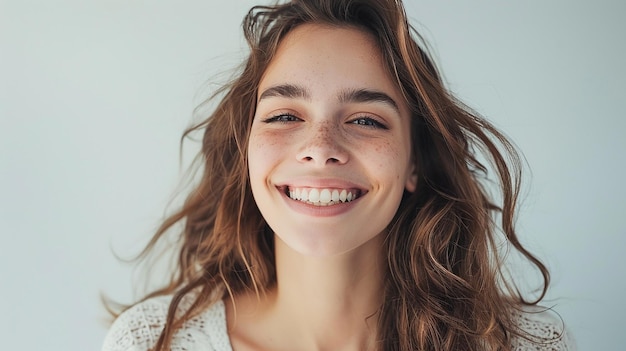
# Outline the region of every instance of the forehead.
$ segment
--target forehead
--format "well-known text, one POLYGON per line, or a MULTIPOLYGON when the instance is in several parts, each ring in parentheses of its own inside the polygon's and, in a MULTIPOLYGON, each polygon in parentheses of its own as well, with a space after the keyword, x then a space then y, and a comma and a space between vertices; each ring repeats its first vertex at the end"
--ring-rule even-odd
POLYGON ((281 41, 273 58, 266 70, 260 82, 259 91, 278 84, 290 83, 307 86, 314 90, 317 88, 325 90, 334 89, 371 88, 383 90, 400 98, 399 89, 386 68, 380 51, 372 35, 364 30, 353 27, 341 27, 319 24, 303 24, 290 31, 281 41))
POLYGON ((355 26, 343 25, 335 25, 319 23, 307 23, 297 26, 288 32, 280 42, 278 49, 279 52, 287 49, 291 46, 300 44, 303 47, 308 47, 318 49, 329 47, 334 49, 343 51, 352 50, 359 46, 362 50, 355 54, 366 54, 369 56, 380 56, 379 49, 375 43, 375 39, 372 34, 365 30, 355 26))

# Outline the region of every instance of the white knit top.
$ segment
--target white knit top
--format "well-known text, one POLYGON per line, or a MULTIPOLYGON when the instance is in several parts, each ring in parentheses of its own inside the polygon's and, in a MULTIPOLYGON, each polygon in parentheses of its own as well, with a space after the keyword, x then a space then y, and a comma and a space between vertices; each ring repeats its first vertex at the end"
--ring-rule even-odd
MULTIPOLYGON (((120 315, 113 324, 106 337, 101 351, 147 351, 155 345, 164 326, 171 296, 164 296, 150 299, 135 305, 120 315)), ((227 330, 225 307, 223 301, 218 301, 207 310, 193 319, 187 321, 182 328, 175 333, 172 342, 171 351, 232 351, 227 330)), ((544 311, 530 311, 526 313, 516 312, 515 316, 519 322, 520 327, 538 340, 554 340, 548 342, 534 343, 519 337, 513 339, 513 349, 517 351, 550 351, 575 350, 575 345, 571 337, 563 327, 563 322, 552 313, 544 311)))

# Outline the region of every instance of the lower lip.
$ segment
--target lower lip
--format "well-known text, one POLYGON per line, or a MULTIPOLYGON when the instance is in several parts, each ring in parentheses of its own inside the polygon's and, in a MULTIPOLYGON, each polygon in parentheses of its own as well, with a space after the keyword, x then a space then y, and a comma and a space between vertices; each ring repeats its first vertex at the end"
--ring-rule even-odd
POLYGON ((351 210, 356 203, 362 198, 360 197, 349 202, 342 203, 328 206, 317 206, 310 204, 297 200, 293 200, 283 192, 279 191, 289 206, 295 211, 309 216, 322 217, 330 217, 340 215, 347 212, 351 210))

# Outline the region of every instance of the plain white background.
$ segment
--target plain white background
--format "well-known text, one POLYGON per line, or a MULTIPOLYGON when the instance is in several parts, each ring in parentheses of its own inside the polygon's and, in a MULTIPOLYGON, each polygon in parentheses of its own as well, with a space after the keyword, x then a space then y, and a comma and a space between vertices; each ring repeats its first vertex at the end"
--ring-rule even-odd
MULTIPOLYGON (((137 273, 114 257, 113 250, 126 257, 136 252, 155 230, 180 179, 179 136, 192 119, 192 111, 225 76, 218 73, 235 67, 245 47, 238 24, 254 1, 127 1, 119 0, 71 1, 1 0, 0 7, 0 338, 6 350, 98 350, 106 331, 100 292, 127 303, 136 297, 137 273)), ((451 90, 511 136, 526 156, 530 167, 519 222, 520 237, 550 266, 554 277, 548 305, 555 305, 575 335, 581 350, 622 350, 626 310, 625 256, 626 242, 625 216, 626 126, 623 104, 626 81, 625 1, 406 1, 409 15, 431 44, 451 90)), ((188 143, 184 164, 196 147, 188 143)))

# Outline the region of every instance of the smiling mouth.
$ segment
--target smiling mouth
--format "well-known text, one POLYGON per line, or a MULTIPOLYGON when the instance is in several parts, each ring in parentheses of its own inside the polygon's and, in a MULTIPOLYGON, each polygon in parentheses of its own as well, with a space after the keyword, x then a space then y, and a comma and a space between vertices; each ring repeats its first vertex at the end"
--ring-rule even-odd
POLYGON ((286 195, 293 200, 299 201, 305 203, 316 206, 330 206, 347 203, 351 202, 364 195, 364 191, 357 189, 320 188, 298 188, 285 186, 283 190, 286 195))

